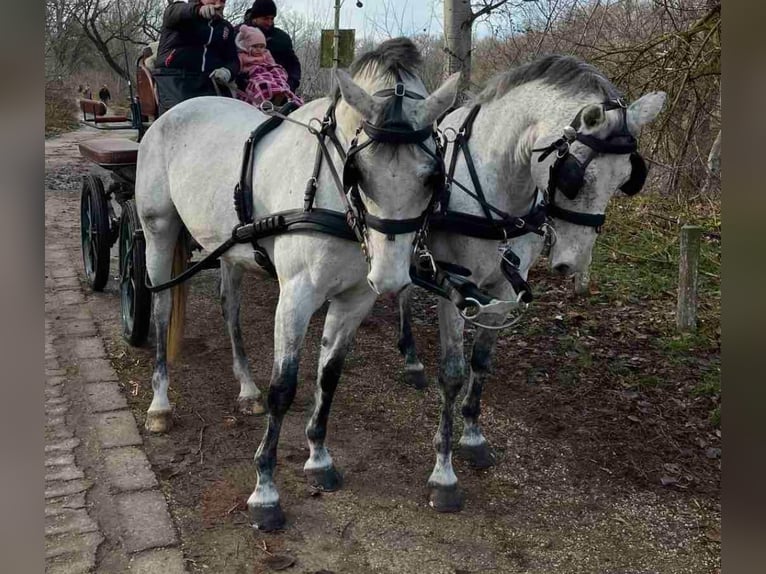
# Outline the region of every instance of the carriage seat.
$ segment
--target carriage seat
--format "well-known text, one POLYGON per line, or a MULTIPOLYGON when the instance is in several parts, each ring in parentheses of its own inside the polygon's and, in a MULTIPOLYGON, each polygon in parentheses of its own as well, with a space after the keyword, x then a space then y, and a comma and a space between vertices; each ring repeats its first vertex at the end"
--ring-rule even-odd
POLYGON ((79 102, 80 108, 83 113, 83 120, 97 123, 105 123, 124 122, 129 121, 129 117, 122 115, 106 115, 107 111, 106 105, 101 101, 86 99, 80 99, 79 102))
POLYGON ((82 156, 102 166, 127 166, 136 164, 139 144, 129 139, 115 138, 111 139, 107 138, 101 138, 80 142, 79 149, 82 156))

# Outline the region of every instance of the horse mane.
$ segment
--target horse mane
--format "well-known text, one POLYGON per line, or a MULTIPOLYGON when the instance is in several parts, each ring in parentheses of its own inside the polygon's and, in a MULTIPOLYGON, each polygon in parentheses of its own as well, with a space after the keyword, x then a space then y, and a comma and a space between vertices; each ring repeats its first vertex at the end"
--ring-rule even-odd
POLYGON ((380 44, 376 48, 361 55, 352 63, 349 70, 353 78, 362 75, 370 77, 381 78, 385 76, 395 77, 397 72, 403 72, 414 75, 422 63, 422 57, 418 48, 409 38, 403 37, 388 39, 380 44))
POLYGON ((548 55, 502 73, 498 74, 489 80, 486 86, 475 98, 475 103, 484 103, 496 100, 504 96, 514 88, 533 81, 540 80, 569 94, 574 95, 585 93, 595 93, 606 99, 618 98, 622 94, 596 67, 573 56, 557 55, 548 55))

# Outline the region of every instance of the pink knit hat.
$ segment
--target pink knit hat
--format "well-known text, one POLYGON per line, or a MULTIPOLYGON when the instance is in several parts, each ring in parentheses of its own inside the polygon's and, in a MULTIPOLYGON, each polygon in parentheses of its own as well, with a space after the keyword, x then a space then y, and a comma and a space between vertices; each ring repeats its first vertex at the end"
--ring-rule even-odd
POLYGON ((236 46, 240 51, 249 52, 249 49, 256 44, 262 44, 265 46, 267 43, 266 38, 262 31, 256 27, 246 26, 248 25, 241 25, 235 40, 236 46))

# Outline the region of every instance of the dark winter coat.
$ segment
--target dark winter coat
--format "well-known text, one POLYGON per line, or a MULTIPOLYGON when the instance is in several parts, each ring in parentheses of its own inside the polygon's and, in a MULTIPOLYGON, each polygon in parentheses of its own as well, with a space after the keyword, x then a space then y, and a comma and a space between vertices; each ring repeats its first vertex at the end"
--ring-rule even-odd
POLYGON ((292 41, 289 35, 284 31, 276 27, 272 27, 269 31, 261 29, 267 40, 267 48, 271 53, 275 61, 287 71, 288 75, 288 83, 292 91, 295 92, 300 84, 301 76, 301 64, 294 51, 292 41))
POLYGON ((198 15, 199 0, 192 0, 188 2, 174 2, 165 9, 155 67, 160 68, 168 68, 210 74, 213 70, 223 67, 228 68, 233 78, 239 71, 239 62, 234 39, 235 35, 233 27, 229 22, 223 19, 207 20, 198 15))

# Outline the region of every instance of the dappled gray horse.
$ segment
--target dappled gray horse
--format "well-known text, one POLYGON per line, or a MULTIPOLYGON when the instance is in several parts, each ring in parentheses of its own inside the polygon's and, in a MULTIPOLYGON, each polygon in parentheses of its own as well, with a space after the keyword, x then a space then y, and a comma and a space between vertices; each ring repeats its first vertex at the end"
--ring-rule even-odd
MULTIPOLYGON (((337 146, 330 149, 316 181, 311 174, 318 142, 306 125, 318 128, 333 99, 325 98, 309 103, 292 114, 290 119, 263 139, 255 149, 252 198, 257 216, 303 207, 307 181, 317 184, 314 207, 342 214, 348 209, 347 189, 335 181, 342 166, 341 151, 356 143, 357 151, 346 175, 359 183, 356 214, 362 206, 367 225, 355 224, 368 256, 361 254, 359 243, 310 230, 273 236, 257 241, 273 263, 280 285, 274 332, 274 362, 268 396, 268 423, 256 457, 258 483, 248 502, 256 526, 266 529, 280 528, 285 523, 273 477, 282 419, 295 397, 300 350, 311 316, 329 299, 318 367, 315 409, 306 429, 311 454, 303 469, 324 489, 338 488, 340 479, 325 445, 326 424, 332 399, 350 343, 362 319, 369 313, 377 294, 397 292, 410 283, 409 268, 416 228, 433 199, 433 178, 443 173, 432 137, 432 124, 455 100, 458 77, 452 77, 430 97, 416 72, 421 56, 408 39, 393 39, 362 57, 352 67, 353 78, 340 71, 337 77, 342 98, 335 107, 337 146), (396 125, 387 129, 393 97, 396 125), (366 145, 371 133, 375 143, 366 145)), ((183 226, 199 244, 211 252, 230 238, 238 221, 231 198, 240 170, 242 143, 267 116, 243 102, 221 98, 196 98, 177 105, 152 125, 141 142, 137 166, 136 203, 146 239, 146 257, 149 279, 155 286, 170 280, 174 246, 183 226)), ((248 413, 260 410, 261 393, 253 382, 239 327, 240 283, 244 269, 255 268, 252 246, 237 244, 222 255, 221 276, 222 305, 233 348, 235 374, 240 383, 239 402, 248 413)), ((153 295, 157 346, 156 363, 152 381, 154 395, 147 414, 146 427, 153 432, 167 431, 171 423, 165 343, 171 311, 171 293, 162 291, 153 295)))
MULTIPOLYGON (((549 257, 551 269, 565 276, 589 269, 592 250, 610 199, 618 189, 630 195, 640 190, 647 170, 636 150, 636 138, 642 127, 654 120, 664 105, 665 93, 650 92, 626 107, 618 91, 595 67, 571 57, 550 56, 496 76, 474 101, 448 114, 439 127, 449 144, 444 157, 456 160, 447 212, 494 219, 493 227, 511 232, 518 217, 531 213, 536 204, 544 198, 553 230, 549 257), (457 141, 467 132, 470 162, 462 152, 452 156, 457 141), (475 167, 473 179, 468 168, 471 161, 475 167)), ((503 301, 514 297, 514 290, 501 269, 505 265, 515 266, 523 279, 544 248, 543 236, 532 232, 509 240, 474 237, 438 230, 444 226, 434 219, 429 244, 436 259, 458 264, 471 270, 471 280, 503 301), (509 247, 520 260, 510 261, 509 247)), ((441 347, 438 381, 442 402, 440 427, 434 439, 438 459, 429 481, 432 505, 438 510, 450 511, 460 508, 462 499, 451 463, 454 403, 466 377, 463 344, 463 319, 453 304, 441 298, 438 305, 441 347)), ((471 355, 468 387, 461 407, 464 423, 459 452, 475 467, 488 467, 495 459, 479 426, 480 400, 496 342, 497 330, 479 327, 476 333, 471 355)), ((401 325, 400 349, 405 359, 408 380, 423 383, 423 364, 418 361, 409 323, 408 291, 400 295, 401 325)))

